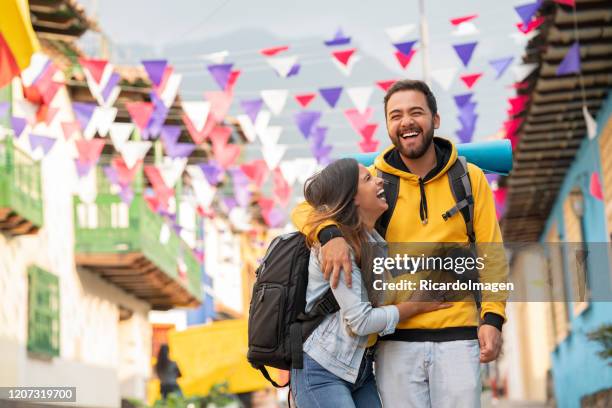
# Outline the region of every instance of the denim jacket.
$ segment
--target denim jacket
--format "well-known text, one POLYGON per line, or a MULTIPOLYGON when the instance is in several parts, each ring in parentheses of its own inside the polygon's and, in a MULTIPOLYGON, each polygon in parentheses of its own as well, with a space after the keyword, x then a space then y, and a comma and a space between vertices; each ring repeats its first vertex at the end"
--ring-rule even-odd
MULTIPOLYGON (((369 301, 366 289, 362 283, 361 272, 355 261, 352 253, 352 287, 348 288, 342 278, 336 289, 331 289, 340 307, 339 311, 326 317, 304 343, 303 348, 304 352, 329 371, 348 382, 355 383, 368 340, 368 335, 376 333, 382 336, 393 333, 399 320, 399 310, 393 305, 373 307, 369 301)), ((310 310, 316 300, 323 296, 330 286, 329 282, 324 279, 318 255, 319 251, 313 248, 310 254, 308 283, 306 295, 306 311, 310 310)), ((385 253, 381 256, 386 256, 386 242, 375 230, 369 234, 369 240, 385 253)))

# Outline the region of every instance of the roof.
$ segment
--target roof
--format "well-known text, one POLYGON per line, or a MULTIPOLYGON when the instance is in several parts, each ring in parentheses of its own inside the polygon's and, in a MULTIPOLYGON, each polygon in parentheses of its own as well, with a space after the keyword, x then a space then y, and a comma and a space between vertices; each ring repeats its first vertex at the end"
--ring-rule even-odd
POLYGON ((79 37, 88 30, 99 31, 97 23, 86 15, 84 8, 75 0, 29 0, 30 11, 32 24, 39 37, 69 40, 74 39, 79 37))
POLYGON ((518 95, 529 94, 530 100, 526 109, 512 118, 524 118, 523 122, 517 134, 519 141, 514 151, 513 170, 505 181, 508 188, 506 211, 501 223, 505 241, 522 241, 531 242, 539 239, 565 176, 586 133, 586 129, 582 111, 583 99, 580 76, 573 74, 561 76, 556 75, 557 68, 573 43, 579 38, 584 99, 591 115, 595 117, 612 85, 612 28, 612 2, 604 0, 576 0, 576 19, 571 7, 563 6, 549 0, 544 2, 538 13, 546 18, 538 33, 528 44, 523 59, 525 63, 535 63, 539 66, 526 80, 528 87, 517 91, 518 95))

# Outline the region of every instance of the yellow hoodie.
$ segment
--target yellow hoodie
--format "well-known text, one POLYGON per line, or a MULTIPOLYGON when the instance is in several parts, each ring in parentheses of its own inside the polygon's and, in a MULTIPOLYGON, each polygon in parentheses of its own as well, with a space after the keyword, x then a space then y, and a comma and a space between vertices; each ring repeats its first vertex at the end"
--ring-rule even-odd
MULTIPOLYGON (((387 160, 395 147, 390 147, 380 154, 369 169, 375 175, 377 169, 399 176, 400 182, 397 201, 384 238, 390 243, 441 243, 454 242, 465 243, 469 242, 463 217, 459 212, 445 221, 441 215, 456 204, 450 188, 447 172, 457 159, 457 151, 454 145, 445 139, 434 138, 435 148, 445 152, 448 159, 445 164, 439 163, 437 173, 428 175, 423 184, 428 215, 426 224, 422 222, 421 205, 421 189, 419 176, 390 165, 387 160)), ((488 256, 485 269, 480 272, 480 282, 505 282, 507 275, 507 264, 504 252, 501 249, 502 238, 496 215, 492 193, 482 170, 469 162, 468 167, 474 201, 474 218, 473 223, 477 244, 496 243, 496 256, 488 256)), ((440 338, 450 340, 465 338, 462 333, 454 339, 451 328, 462 328, 475 327, 480 324, 475 302, 455 302, 451 308, 420 314, 398 324, 398 329, 415 329, 419 332, 429 332, 441 329, 451 335, 440 338)), ((496 320, 498 328, 505 319, 505 301, 487 301, 483 294, 483 299, 480 318, 484 320, 496 320), (496 316, 489 316, 485 319, 487 312, 496 316)), ((311 210, 307 203, 302 203, 292 213, 292 221, 303 233, 307 215, 311 210)), ((478 245, 479 248, 494 246, 478 245)))

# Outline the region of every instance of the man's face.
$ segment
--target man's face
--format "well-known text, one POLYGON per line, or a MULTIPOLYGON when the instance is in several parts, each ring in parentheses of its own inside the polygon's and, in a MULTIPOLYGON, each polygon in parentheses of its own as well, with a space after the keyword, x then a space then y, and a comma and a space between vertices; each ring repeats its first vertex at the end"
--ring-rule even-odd
POLYGON ((435 129, 439 127, 440 119, 438 114, 433 115, 428 106, 426 98, 424 94, 418 91, 412 90, 405 90, 394 93, 389 99, 387 103, 386 119, 389 136, 392 142, 402 155, 410 159, 416 159, 421 157, 431 145, 435 129))

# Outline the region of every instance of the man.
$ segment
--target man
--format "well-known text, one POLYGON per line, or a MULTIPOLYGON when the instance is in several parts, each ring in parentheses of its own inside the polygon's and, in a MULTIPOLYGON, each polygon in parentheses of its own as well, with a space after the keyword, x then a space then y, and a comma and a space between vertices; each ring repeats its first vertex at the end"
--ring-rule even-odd
MULTIPOLYGON (((378 156, 371 169, 371 173, 382 172, 397 176, 399 187, 396 204, 385 231, 385 239, 389 242, 439 243, 458 242, 495 243, 501 248, 502 237, 495 214, 493 197, 483 172, 475 165, 467 164, 473 199, 473 240, 468 235, 465 219, 458 212, 449 217, 447 211, 456 204, 449 183, 448 172, 458 158, 456 149, 449 141, 434 136, 434 130, 439 127, 440 121, 435 98, 427 85, 422 81, 403 80, 395 83, 387 92, 384 101, 387 130, 393 145, 378 156)), ((422 314, 398 324, 396 332, 381 339, 377 353, 377 380, 384 407, 480 407, 480 364, 496 360, 501 348, 501 331, 505 316, 505 303, 501 301, 488 301, 484 297, 479 315, 475 301, 454 303, 452 308, 422 314)), ((322 246, 322 264, 326 278, 331 277, 333 286, 337 285, 341 269, 349 286, 351 269, 348 246, 336 226, 330 225, 321 230, 318 236, 322 246)), ((478 278, 484 282, 502 281, 507 271, 505 256, 497 256, 489 260, 478 278)), ((311 209, 303 203, 292 214, 294 224, 300 229, 311 209)))

